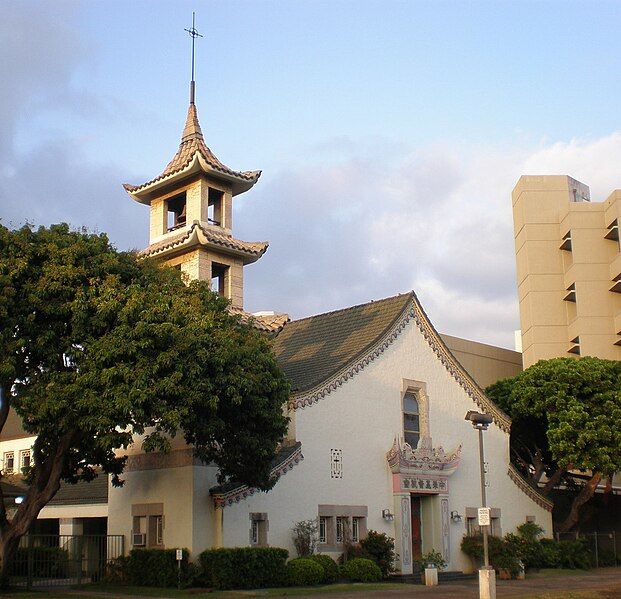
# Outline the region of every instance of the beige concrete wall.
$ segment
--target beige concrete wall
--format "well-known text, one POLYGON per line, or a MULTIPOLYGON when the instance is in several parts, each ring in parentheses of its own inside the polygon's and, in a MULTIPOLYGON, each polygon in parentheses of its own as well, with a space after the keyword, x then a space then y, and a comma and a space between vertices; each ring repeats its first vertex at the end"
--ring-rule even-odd
POLYGON ((442 339, 452 353, 482 389, 501 379, 514 377, 522 371, 522 354, 518 352, 444 334, 440 334, 442 339))
POLYGON ((611 359, 621 359, 620 334, 621 294, 610 291, 616 277, 621 274, 621 255, 618 241, 607 239, 608 227, 619 216, 621 191, 616 190, 603 202, 589 202, 590 194, 587 186, 568 176, 522 176, 512 194, 518 291, 524 368, 542 359, 561 356, 588 355, 611 359), (579 338, 579 354, 569 352, 575 338, 579 338), (575 289, 575 302, 566 300, 570 289, 575 289))

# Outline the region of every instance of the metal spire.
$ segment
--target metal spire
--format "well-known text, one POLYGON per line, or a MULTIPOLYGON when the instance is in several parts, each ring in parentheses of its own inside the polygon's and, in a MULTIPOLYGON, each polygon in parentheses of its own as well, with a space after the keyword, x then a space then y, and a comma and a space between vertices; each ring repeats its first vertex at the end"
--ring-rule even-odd
POLYGON ((189 34, 192 39, 192 48, 191 71, 190 96, 190 103, 192 106, 195 102, 195 84, 194 75, 195 53, 195 39, 198 37, 204 37, 195 29, 195 11, 192 14, 192 27, 189 29, 183 29, 189 34))

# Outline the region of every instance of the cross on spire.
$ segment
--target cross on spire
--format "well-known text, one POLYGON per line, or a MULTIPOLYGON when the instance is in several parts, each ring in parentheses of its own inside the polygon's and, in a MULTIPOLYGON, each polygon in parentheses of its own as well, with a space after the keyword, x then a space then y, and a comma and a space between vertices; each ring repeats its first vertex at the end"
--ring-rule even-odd
POLYGON ((192 106, 195 102, 195 84, 194 75, 195 53, 195 39, 198 37, 203 37, 197 30, 195 27, 195 11, 192 14, 192 25, 190 29, 183 29, 189 34, 192 39, 192 47, 191 70, 190 97, 190 103, 192 106))

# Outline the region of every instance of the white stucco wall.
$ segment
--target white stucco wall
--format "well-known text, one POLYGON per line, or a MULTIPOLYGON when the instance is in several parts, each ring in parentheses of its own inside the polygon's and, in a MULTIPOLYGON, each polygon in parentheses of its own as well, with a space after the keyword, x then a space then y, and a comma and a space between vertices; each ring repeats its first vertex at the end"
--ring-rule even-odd
POLYGON ((0 469, 4 471, 5 466, 4 461, 5 452, 14 452, 15 460, 15 466, 14 473, 20 473, 19 453, 23 450, 32 449, 37 436, 32 436, 30 437, 26 437, 1 441, 0 444, 0 469))
MULTIPOLYGON (((381 516, 382 509, 388 508, 394 511, 391 474, 385 457, 396 435, 402 435, 402 412, 401 405, 403 378, 425 382, 429 401, 429 425, 434 447, 441 446, 448 451, 463 443, 461 464, 449 480, 449 510, 458 512, 464 517, 460 523, 450 523, 450 570, 469 570, 470 563, 459 547, 465 528, 465 508, 481 505, 477 432, 464 419, 465 413, 478 407, 438 359, 414 323, 410 322, 396 340, 379 357, 346 383, 317 403, 296 412, 296 437, 301 442, 304 460, 279 481, 269 494, 257 494, 224 509, 224 546, 248 545, 251 512, 267 512, 269 520, 269 545, 285 547, 294 555, 290 529, 295 521, 317 517, 319 504, 368 506, 367 528, 395 535, 395 524, 385 522, 381 516), (330 452, 332 448, 343 449, 343 479, 330 479, 330 452)), ((509 436, 494 424, 484 434, 488 475, 488 505, 501 509, 502 534, 512 531, 530 515, 550 534, 552 530, 551 515, 522 492, 507 475, 509 463, 509 436)))

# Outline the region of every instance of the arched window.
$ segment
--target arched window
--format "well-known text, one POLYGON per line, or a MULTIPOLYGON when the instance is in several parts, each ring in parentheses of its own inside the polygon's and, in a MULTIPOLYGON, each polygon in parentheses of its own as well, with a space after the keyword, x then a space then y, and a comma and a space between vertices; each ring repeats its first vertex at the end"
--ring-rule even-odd
POLYGON ((403 401, 404 440, 414 449, 416 449, 420 438, 420 421, 419 404, 417 394, 408 391, 404 396, 403 401))

